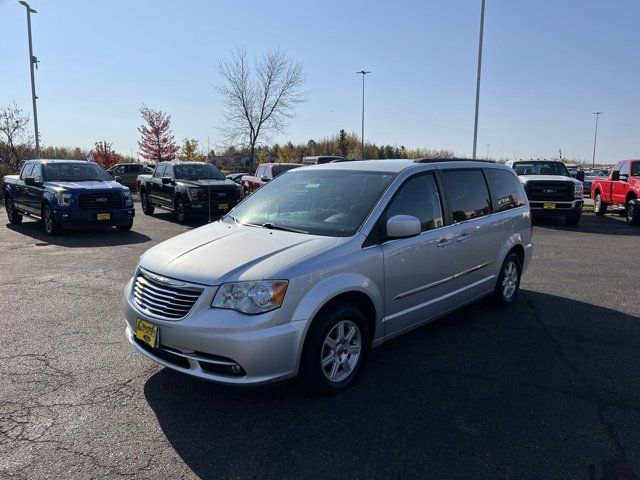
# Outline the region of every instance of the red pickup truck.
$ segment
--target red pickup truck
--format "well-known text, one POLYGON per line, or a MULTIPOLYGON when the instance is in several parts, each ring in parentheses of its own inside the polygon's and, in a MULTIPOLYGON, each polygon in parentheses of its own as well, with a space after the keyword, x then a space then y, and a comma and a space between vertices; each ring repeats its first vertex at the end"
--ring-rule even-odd
POLYGON ((640 159, 635 160, 626 160, 618 162, 607 179, 606 177, 592 179, 591 195, 594 200, 594 210, 597 215, 604 215, 610 205, 625 208, 626 220, 629 225, 640 225, 640 159))
POLYGON ((263 185, 279 175, 291 169, 301 167, 301 164, 291 163, 264 163, 258 165, 257 169, 254 175, 246 175, 242 177, 241 181, 244 191, 245 196, 253 192, 263 186, 263 185))

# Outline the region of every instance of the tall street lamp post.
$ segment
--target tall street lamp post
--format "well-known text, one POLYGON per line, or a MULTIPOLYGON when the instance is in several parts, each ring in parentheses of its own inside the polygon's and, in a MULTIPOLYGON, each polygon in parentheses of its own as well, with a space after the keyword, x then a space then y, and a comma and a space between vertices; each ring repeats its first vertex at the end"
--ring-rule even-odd
POLYGON ((478 126, 479 100, 480 89, 482 56, 483 38, 485 4, 485 0, 482 0, 481 5, 481 13, 480 28, 478 57, 476 90, 475 109, 474 135, 473 142, 473 159, 476 159, 477 136, 478 126))
POLYGON ((362 119, 361 142, 361 161, 364 157, 364 146, 365 142, 364 137, 364 125, 365 103, 365 75, 372 72, 363 70, 355 73, 362 75, 362 119))
POLYGON ((37 11, 31 8, 29 4, 24 0, 20 0, 19 3, 25 6, 27 14, 28 33, 29 53, 29 58, 31 82, 32 96, 33 112, 36 148, 36 158, 40 158, 40 148, 36 101, 38 97, 37 97, 35 89, 34 66, 38 63, 37 57, 33 56, 31 23, 31 13, 37 13, 37 11))
POLYGON ((594 140, 593 151, 592 164, 592 168, 595 168, 596 147, 597 140, 598 124, 599 115, 603 113, 604 112, 595 112, 593 113, 596 117, 595 129, 594 140))

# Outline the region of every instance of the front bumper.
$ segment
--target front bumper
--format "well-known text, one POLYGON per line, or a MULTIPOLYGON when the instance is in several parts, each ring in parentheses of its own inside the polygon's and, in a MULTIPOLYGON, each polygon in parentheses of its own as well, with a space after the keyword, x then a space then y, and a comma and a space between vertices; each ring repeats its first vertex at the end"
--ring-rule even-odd
POLYGON ((130 223, 133 219, 135 215, 135 209, 133 207, 115 210, 95 211, 85 211, 60 209, 54 211, 55 220, 60 223, 67 225, 76 225, 80 226, 85 225, 124 225, 130 223), (107 220, 98 220, 97 215, 106 213, 111 217, 107 220))
POLYGON ((232 201, 212 201, 209 206, 206 201, 203 202, 193 201, 185 205, 186 208, 190 215, 197 215, 208 216, 210 212, 213 218, 220 217, 225 215, 240 202, 238 200, 234 200, 232 201))
POLYGON ((280 309, 259 315, 245 315, 232 310, 214 309, 209 307, 217 288, 207 287, 187 316, 180 320, 164 320, 141 311, 132 300, 132 278, 125 287, 123 305, 126 335, 131 344, 141 353, 160 364, 177 371, 196 377, 223 384, 238 385, 255 385, 273 382, 296 376, 298 369, 298 360, 305 325, 304 321, 282 323, 280 309), (159 330, 159 343, 155 350, 135 338, 136 322, 138 318, 156 325, 159 330))
POLYGON ((572 201, 554 201, 550 202, 538 201, 529 201, 531 214, 535 217, 576 217, 580 216, 584 202, 582 199, 576 199, 572 201), (545 203, 553 203, 556 207, 552 209, 543 207, 545 203))

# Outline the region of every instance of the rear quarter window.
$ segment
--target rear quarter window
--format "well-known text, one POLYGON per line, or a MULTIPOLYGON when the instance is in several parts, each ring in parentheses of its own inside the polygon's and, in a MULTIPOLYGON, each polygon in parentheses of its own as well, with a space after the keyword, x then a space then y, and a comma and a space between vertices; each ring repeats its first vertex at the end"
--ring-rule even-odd
POLYGON ((494 211, 499 212, 508 210, 526 205, 525 194, 521 185, 517 178, 511 172, 499 169, 486 169, 485 174, 492 194, 494 211))

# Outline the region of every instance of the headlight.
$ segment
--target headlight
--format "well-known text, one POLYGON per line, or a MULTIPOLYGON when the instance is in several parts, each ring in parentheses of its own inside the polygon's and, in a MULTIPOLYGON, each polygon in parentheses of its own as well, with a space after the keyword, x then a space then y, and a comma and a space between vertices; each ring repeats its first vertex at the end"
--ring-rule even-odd
POLYGON ((54 194, 57 200, 57 201, 60 206, 70 206, 71 204, 71 194, 63 191, 59 191, 54 194))
POLYGON ((574 186, 574 198, 582 198, 583 196, 583 185, 581 184, 577 184, 575 185, 574 186))
POLYGON ((132 195, 130 191, 126 191, 125 194, 125 203, 128 204, 133 203, 132 195))
POLYGON ((266 312, 279 308, 283 300, 288 283, 286 280, 276 280, 272 281, 261 281, 228 283, 220 286, 210 307, 236 310, 246 314, 257 314, 266 312))
POLYGON ((189 199, 193 201, 193 200, 197 200, 198 196, 199 189, 197 188, 187 188, 186 192, 189 199))

